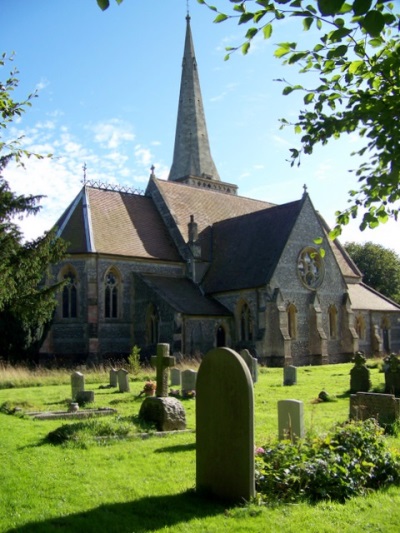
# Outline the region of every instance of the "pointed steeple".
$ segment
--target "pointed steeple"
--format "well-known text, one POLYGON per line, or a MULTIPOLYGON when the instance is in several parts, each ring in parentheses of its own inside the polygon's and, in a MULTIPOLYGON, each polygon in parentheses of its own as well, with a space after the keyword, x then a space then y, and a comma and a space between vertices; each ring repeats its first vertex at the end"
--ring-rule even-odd
POLYGON ((174 181, 183 181, 187 178, 194 177, 217 181, 221 181, 211 155, 205 118, 198 73, 190 25, 190 16, 186 15, 187 22, 180 92, 173 161, 168 180, 174 181))

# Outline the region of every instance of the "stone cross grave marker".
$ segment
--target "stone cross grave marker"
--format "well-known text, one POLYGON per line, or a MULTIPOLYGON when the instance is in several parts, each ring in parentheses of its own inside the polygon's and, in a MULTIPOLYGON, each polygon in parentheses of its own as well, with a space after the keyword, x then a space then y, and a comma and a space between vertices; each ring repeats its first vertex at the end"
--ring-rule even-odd
POLYGON ((304 438, 305 434, 304 425, 304 409, 303 402, 296 400, 280 400, 278 403, 278 434, 280 440, 287 439, 294 440, 300 438, 304 438))
POLYGON ((253 357, 247 349, 243 349, 240 353, 241 357, 243 358, 247 365, 249 369, 250 373, 252 377, 253 383, 256 383, 258 379, 258 367, 257 358, 253 357))
POLYGON ((128 371, 122 368, 117 371, 119 390, 121 392, 130 392, 129 375, 128 371))
POLYGON ((354 359, 355 365, 350 371, 350 389, 351 393, 364 392, 368 392, 371 387, 370 374, 370 370, 366 366, 366 358, 362 352, 357 352, 354 359))
POLYGON ((176 386, 180 387, 181 385, 181 373, 180 369, 176 368, 171 368, 170 373, 171 382, 171 386, 176 386))
POLYGON ((85 385, 85 378, 83 374, 79 372, 76 371, 72 373, 71 378, 72 400, 75 401, 78 393, 82 391, 84 391, 85 385))
POLYGON ((152 366, 156 368, 156 381, 157 385, 156 394, 157 397, 168 397, 168 386, 169 368, 175 365, 175 357, 169 355, 169 344, 165 343, 158 343, 157 346, 157 355, 151 357, 151 362, 152 366))
POLYGON ((233 502, 249 501, 255 494, 254 459, 254 396, 252 379, 247 365, 239 354, 228 348, 214 348, 202 359, 197 378, 196 407, 196 488, 199 493, 233 502))
POLYGON ((111 368, 109 373, 110 383, 110 387, 117 387, 118 385, 118 377, 117 370, 113 368, 111 368))
POLYGON ((284 377, 283 378, 283 383, 285 386, 289 386, 297 384, 297 368, 292 365, 288 365, 290 366, 285 366, 283 370, 284 377))

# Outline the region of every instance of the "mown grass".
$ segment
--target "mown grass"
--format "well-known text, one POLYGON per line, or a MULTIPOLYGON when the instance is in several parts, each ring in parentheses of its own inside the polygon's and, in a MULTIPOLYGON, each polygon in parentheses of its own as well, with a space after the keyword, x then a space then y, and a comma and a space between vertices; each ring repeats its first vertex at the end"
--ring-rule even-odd
MULTIPOLYGON (((23 416, 0 413, 0 532, 7 532, 111 532, 216 532, 227 531, 319 533, 364 531, 369 532, 395 532, 400 522, 400 488, 395 487, 351 500, 344 505, 328 502, 316 505, 302 504, 261 507, 254 504, 231 507, 216 501, 202 500, 195 493, 195 432, 143 439, 135 437, 135 420, 143 399, 137 397, 146 379, 154 376, 147 370, 131 383, 131 392, 122 394, 107 388, 99 388, 108 384, 108 373, 86 375, 87 388, 95 391, 95 407, 116 407, 118 415, 97 422, 128 432, 116 438, 93 440, 95 422, 89 422, 87 432, 80 442, 68 442, 63 445, 49 443, 48 435, 66 424, 73 426, 82 421, 36 420, 23 416)), ((312 433, 326 432, 333 424, 347 419, 349 408, 349 374, 352 364, 298 368, 298 384, 291 387, 282 387, 282 369, 260 369, 259 381, 255 386, 255 435, 257 446, 277 438, 277 401, 286 397, 304 401, 306 430, 312 433), (327 391, 336 401, 319 404, 316 399, 321 390, 327 391)), ((71 394, 68 372, 55 384, 47 385, 38 377, 35 386, 0 390, 0 406, 20 407, 24 410, 65 410, 71 394)), ((195 429, 195 400, 183 400, 189 429, 195 429)), ((373 368, 371 375, 373 386, 377 387, 383 383, 383 374, 373 368)), ((400 438, 393 436, 388 439, 392 446, 400 449, 400 438)))

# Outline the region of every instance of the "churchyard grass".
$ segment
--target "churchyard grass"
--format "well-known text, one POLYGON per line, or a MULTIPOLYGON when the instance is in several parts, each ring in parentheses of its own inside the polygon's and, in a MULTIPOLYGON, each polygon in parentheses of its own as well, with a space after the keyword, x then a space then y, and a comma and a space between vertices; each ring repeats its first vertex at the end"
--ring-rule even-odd
MULTIPOLYGON (((387 532, 396 530, 400 521, 400 488, 396 487, 351 500, 344 505, 328 502, 315 505, 302 504, 260 507, 255 504, 231 507, 217 502, 198 499, 194 493, 195 481, 195 434, 190 432, 159 437, 150 434, 149 438, 139 438, 132 422, 143 400, 137 398, 146 378, 155 376, 147 369, 138 379, 131 382, 131 392, 122 394, 113 389, 99 387, 108 383, 108 376, 105 372, 96 378, 85 372, 86 388, 95 391, 95 407, 114 407, 119 411, 114 423, 133 426, 129 438, 92 440, 89 429, 85 439, 54 446, 46 442, 47 435, 64 424, 73 425, 82 420, 33 420, 25 416, 7 415, 5 405, 11 408, 19 406, 26 410, 65 410, 71 394, 68 372, 55 386, 35 381, 35 386, 0 390, 0 459, 0 531, 21 533, 94 531, 127 532, 216 532, 227 531, 319 533, 366 531, 387 532)), ((297 386, 282 387, 282 369, 260 369, 258 382, 255 386, 255 439, 258 446, 277 438, 277 401, 281 399, 296 399, 304 402, 306 432, 320 433, 347 419, 349 408, 349 380, 350 364, 302 368, 297 369, 297 386), (327 391, 334 402, 317 402, 316 398, 321 390, 327 391)), ((183 400, 189 431, 195 428, 195 399, 183 400)), ((383 375, 375 368, 371 373, 373 387, 380 387, 384 380, 383 375)), ((393 436, 389 438, 391 445, 400 449, 400 438, 393 436)))

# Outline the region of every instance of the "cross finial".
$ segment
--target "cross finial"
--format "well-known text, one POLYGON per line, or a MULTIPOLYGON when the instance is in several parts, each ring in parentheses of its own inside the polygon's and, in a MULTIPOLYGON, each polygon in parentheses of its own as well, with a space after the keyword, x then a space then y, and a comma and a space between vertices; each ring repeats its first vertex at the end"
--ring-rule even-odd
POLYGON ((308 189, 306 184, 304 184, 303 187, 304 193, 303 191, 303 195, 304 197, 307 193, 307 191, 308 189))
POLYGON ((190 0, 186 0, 187 10, 187 18, 190 18, 189 1, 190 0))
POLYGON ((82 168, 83 172, 83 184, 86 185, 86 173, 87 167, 85 162, 82 168))
POLYGON ((150 168, 151 172, 150 177, 155 177, 155 172, 154 174, 155 168, 155 167, 153 164, 150 168))

